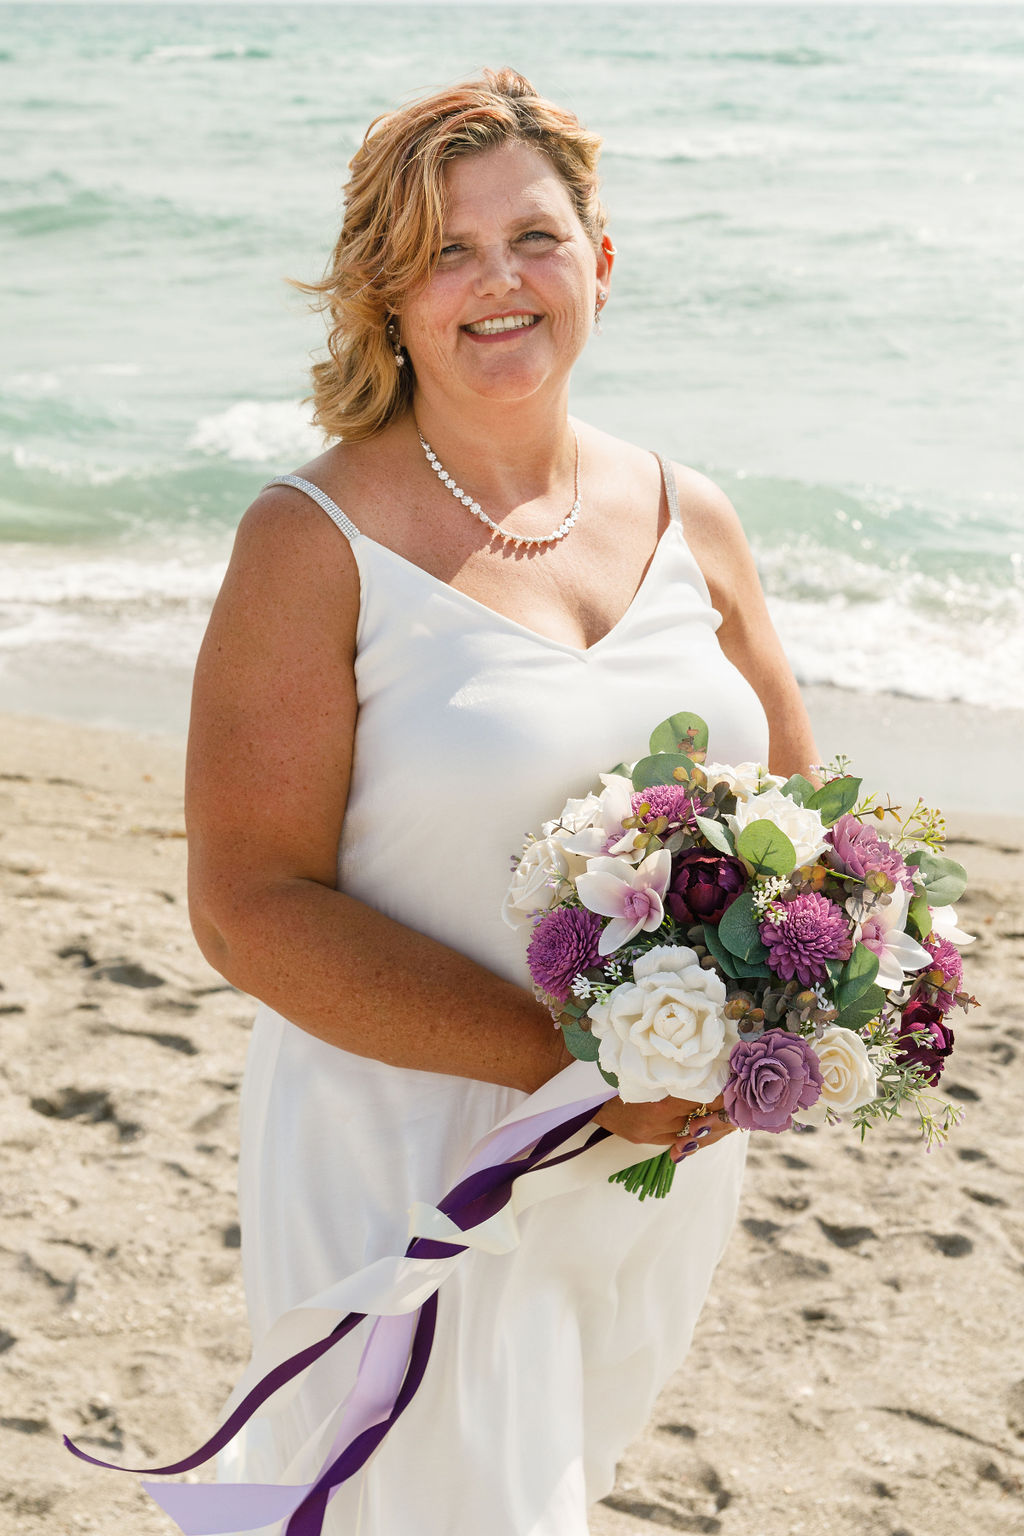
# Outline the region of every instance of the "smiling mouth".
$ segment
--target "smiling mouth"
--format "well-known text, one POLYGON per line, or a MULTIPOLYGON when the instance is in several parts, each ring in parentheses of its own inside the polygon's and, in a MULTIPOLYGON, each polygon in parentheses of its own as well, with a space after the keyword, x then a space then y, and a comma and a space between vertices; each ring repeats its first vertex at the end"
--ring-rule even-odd
POLYGON ((490 318, 468 324, 462 328, 473 335, 488 336, 530 328, 538 324, 541 316, 532 314, 516 314, 490 318))

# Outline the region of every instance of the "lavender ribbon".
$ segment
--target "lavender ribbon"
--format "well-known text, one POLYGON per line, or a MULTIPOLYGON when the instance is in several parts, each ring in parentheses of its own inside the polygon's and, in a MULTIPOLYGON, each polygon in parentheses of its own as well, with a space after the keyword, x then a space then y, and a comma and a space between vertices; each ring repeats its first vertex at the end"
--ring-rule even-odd
MULTIPOLYGON (((328 1455, 314 1482, 298 1485, 264 1484, 143 1484, 147 1492, 178 1524, 185 1536, 214 1536, 257 1529, 287 1518, 284 1536, 320 1536, 325 1512, 332 1495, 367 1462, 414 1396, 422 1380, 434 1341, 440 1277, 422 1304, 413 1311, 377 1317, 328 1455)), ((444 1196, 437 1209, 460 1230, 467 1232, 489 1220, 508 1204, 516 1181, 528 1173, 553 1167, 578 1156, 611 1134, 597 1127, 582 1145, 554 1157, 553 1153, 587 1124, 596 1108, 616 1092, 607 1086, 569 1104, 561 1103, 501 1124, 477 1146, 461 1181, 444 1196)), ((271 1368, 246 1394, 211 1437, 188 1457, 158 1469, 126 1468, 92 1457, 64 1437, 65 1446, 83 1461, 107 1469, 168 1475, 193 1471, 226 1446, 273 1395, 312 1366, 366 1318, 367 1312, 350 1312, 323 1337, 271 1368)), ((452 1258, 466 1251, 469 1245, 414 1236, 406 1249, 405 1258, 428 1260, 452 1258)))

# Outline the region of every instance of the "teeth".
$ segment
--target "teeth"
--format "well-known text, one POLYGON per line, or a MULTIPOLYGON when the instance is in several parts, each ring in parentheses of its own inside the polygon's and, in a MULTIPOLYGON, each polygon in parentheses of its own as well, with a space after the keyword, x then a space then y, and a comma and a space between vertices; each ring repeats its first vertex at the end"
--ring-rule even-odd
POLYGON ((470 324, 466 327, 471 333, 485 335, 529 327, 535 323, 538 317, 531 315, 514 315, 484 320, 470 324))

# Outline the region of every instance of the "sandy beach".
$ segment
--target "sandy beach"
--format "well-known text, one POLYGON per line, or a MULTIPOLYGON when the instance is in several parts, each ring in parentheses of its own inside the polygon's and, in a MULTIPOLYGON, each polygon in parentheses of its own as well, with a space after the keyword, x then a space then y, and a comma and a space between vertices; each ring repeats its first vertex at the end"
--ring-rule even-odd
MULTIPOLYGON (((156 1536, 176 1530, 129 1477, 86 1469, 60 1446, 65 1431, 100 1456, 145 1466, 185 1452, 207 1432, 247 1356, 235 1192, 238 1095, 252 1005, 206 966, 187 928, 180 741, 7 715, 0 720, 0 1009, 3 1097, 0 1142, 0 1458, 0 1536, 156 1536)), ((615 1491, 592 1513, 593 1536, 650 1536, 665 1530, 744 1536, 956 1536, 965 1528, 999 1536, 1024 1530, 1024 1182, 1018 1128, 1024 1037, 1024 822, 1002 765, 1021 742, 1021 716, 813 690, 812 705, 823 753, 856 748, 887 709, 900 743, 887 784, 942 800, 950 814, 950 852, 967 866, 972 882, 960 922, 979 937, 968 953, 967 983, 982 1005, 964 1018, 942 1089, 966 1114, 948 1147, 926 1155, 910 1124, 879 1129, 863 1147, 850 1130, 754 1139, 741 1218, 686 1365, 666 1386, 648 1431, 624 1459, 615 1491), (967 813, 979 774, 956 769, 963 752, 974 763, 995 761, 983 814, 967 813)))

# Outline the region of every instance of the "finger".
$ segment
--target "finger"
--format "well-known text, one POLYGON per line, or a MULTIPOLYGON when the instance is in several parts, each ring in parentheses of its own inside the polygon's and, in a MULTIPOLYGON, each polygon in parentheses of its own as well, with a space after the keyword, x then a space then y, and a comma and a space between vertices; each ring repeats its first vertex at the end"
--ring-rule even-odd
POLYGON ((727 1120, 723 1122, 715 1115, 701 1123, 695 1122, 686 1133, 676 1138, 670 1153, 674 1161, 679 1161, 696 1154, 702 1147, 714 1144, 738 1128, 727 1120))

